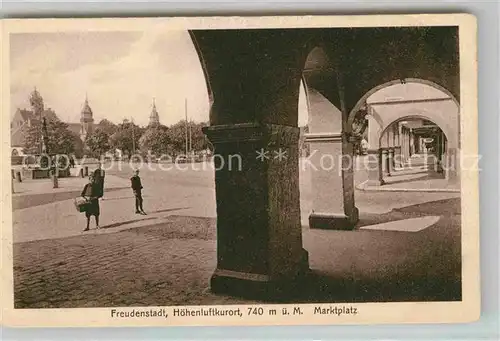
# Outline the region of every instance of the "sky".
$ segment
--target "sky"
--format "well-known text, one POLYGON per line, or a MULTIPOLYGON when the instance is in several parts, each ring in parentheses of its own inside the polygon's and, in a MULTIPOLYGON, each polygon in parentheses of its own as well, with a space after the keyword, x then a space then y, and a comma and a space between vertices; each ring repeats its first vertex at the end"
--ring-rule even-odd
MULTIPOLYGON (((209 105, 208 96, 203 73, 197 54, 187 31, 109 32, 83 32, 27 33, 12 34, 10 38, 11 84, 11 115, 19 108, 29 108, 29 96, 35 86, 44 99, 45 106, 53 109, 61 119, 67 122, 78 122, 86 96, 93 111, 95 123, 105 118, 116 123, 133 118, 137 124, 147 125, 154 97, 161 123, 167 125, 173 124, 185 118, 184 102, 187 97, 189 118, 197 122, 208 121, 209 105)), ((307 109, 304 91, 301 86, 299 102, 299 125, 307 124, 307 109)))

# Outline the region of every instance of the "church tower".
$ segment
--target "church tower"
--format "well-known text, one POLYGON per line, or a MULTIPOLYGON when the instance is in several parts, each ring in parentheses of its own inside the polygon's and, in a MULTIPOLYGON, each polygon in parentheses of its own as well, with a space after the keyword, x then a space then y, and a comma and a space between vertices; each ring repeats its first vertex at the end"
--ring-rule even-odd
POLYGON ((157 111, 155 103, 155 99, 153 97, 153 105, 151 113, 149 118, 149 122, 148 126, 151 127, 158 127, 160 124, 158 111, 157 111))
POLYGON ((81 113, 80 124, 81 122, 80 138, 84 141, 85 141, 86 137, 93 132, 93 122, 94 124, 93 114, 92 110, 89 105, 87 96, 86 96, 84 105, 82 110, 81 113))
POLYGON ((42 97, 38 91, 35 86, 33 91, 30 96, 30 103, 35 120, 36 119, 37 119, 41 120, 43 111, 44 111, 44 102, 42 97))

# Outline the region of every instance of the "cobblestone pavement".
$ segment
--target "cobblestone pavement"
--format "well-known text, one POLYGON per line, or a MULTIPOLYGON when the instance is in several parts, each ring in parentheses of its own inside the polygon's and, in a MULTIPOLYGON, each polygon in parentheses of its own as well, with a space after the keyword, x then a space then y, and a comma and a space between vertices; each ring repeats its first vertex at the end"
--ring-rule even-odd
MULTIPOLYGON (((209 290, 209 279, 216 265, 215 219, 178 216, 170 216, 164 223, 132 228, 109 234, 95 234, 14 244, 14 270, 15 304, 16 308, 59 307, 100 307, 123 306, 226 304, 256 303, 236 298, 212 294, 209 290)), ((439 216, 438 222, 417 233, 360 230, 354 231, 341 231, 303 230, 304 246, 309 252, 312 275, 304 286, 303 297, 298 297, 297 302, 310 302, 438 300, 456 300, 461 298, 460 269, 460 229, 459 200, 448 199, 401 209, 384 215, 362 214, 361 226, 424 216, 439 216)))
POLYGON ((238 302, 238 300, 222 296, 215 296, 208 291, 208 280, 215 266, 215 245, 213 221, 198 218, 184 220, 183 228, 173 232, 172 228, 179 225, 174 217, 169 223, 122 231, 107 235, 90 235, 17 244, 14 245, 15 263, 15 308, 31 307, 89 307, 124 306, 181 305, 186 303, 198 304, 238 302), (172 233, 176 233, 176 238, 172 238, 172 233))

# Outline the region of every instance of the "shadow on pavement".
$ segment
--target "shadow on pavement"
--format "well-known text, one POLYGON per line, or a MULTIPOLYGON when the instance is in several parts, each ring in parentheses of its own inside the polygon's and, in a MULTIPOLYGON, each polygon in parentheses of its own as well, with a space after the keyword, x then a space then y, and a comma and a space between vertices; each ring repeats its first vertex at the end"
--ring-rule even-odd
POLYGON ((458 215, 461 213, 460 198, 449 198, 451 199, 446 199, 423 203, 394 209, 390 212, 381 214, 373 214, 360 212, 360 219, 356 226, 357 227, 361 227, 401 220, 429 215, 441 216, 444 215, 458 215))
POLYGON ((174 211, 186 209, 190 209, 192 207, 182 207, 178 208, 162 209, 161 210, 151 211, 151 213, 161 213, 174 211))
POLYGON ((365 303, 376 302, 400 302, 423 301, 458 301, 462 300, 461 287, 461 275, 446 273, 429 275, 422 269, 411 268, 411 272, 407 270, 400 273, 387 272, 384 276, 370 277, 369 273, 363 277, 357 277, 342 275, 333 276, 319 271, 312 271, 304 279, 305 283, 301 287, 301 294, 293 301, 298 303, 353 302, 361 302, 365 303))
POLYGON ((103 226, 99 227, 102 229, 105 229, 117 227, 133 223, 142 221, 153 220, 158 219, 158 217, 146 217, 148 218, 136 219, 110 224, 103 226))
MULTIPOLYGON (((137 222, 143 221, 154 220, 159 218, 161 217, 156 217, 152 216, 154 217, 147 217, 120 222, 115 223, 106 225, 105 226, 101 226, 101 229, 104 229, 117 227, 137 222)), ((150 212, 150 214, 157 213, 161 213, 168 212, 185 209, 186 208, 173 208, 169 209, 166 209, 154 211, 150 212)), ((168 214, 167 216, 162 217, 160 218, 165 218, 169 217, 168 214)), ((152 225, 148 225, 144 227, 149 227, 152 225)))
POLYGON ((444 175, 432 172, 433 173, 428 173, 425 175, 421 175, 417 177, 412 177, 405 179, 394 180, 398 177, 406 175, 408 174, 400 174, 394 173, 389 177, 384 177, 384 181, 386 182, 386 185, 390 185, 404 183, 408 183, 418 181, 434 180, 439 179, 444 179, 444 175))
POLYGON ((408 214, 414 214, 437 215, 461 215, 461 198, 459 197, 454 198, 444 199, 440 200, 432 201, 414 205, 407 206, 400 208, 393 209, 393 212, 398 212, 408 214))
MULTIPOLYGON (((63 192, 47 193, 42 193, 30 195, 16 196, 12 196, 12 204, 13 210, 17 210, 26 208, 48 204, 55 202, 63 201, 76 198, 80 196, 81 190, 76 191, 63 192)), ((129 187, 121 187, 115 188, 105 189, 105 192, 111 192, 121 190, 129 187)), ((112 200, 110 199, 104 199, 107 200, 112 200)))

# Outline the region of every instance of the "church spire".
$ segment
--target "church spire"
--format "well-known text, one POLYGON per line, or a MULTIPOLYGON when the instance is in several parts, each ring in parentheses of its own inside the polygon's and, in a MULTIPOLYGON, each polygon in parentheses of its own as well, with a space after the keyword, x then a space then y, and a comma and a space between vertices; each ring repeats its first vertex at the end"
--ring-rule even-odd
POLYGON ((152 106, 152 110, 150 115, 149 126, 155 127, 160 125, 159 119, 159 115, 156 106, 155 99, 153 96, 152 106))
POLYGON ((32 108, 33 112, 37 117, 41 115, 44 110, 44 102, 42 97, 35 86, 33 91, 30 96, 30 104, 32 108))
POLYGON ((94 121, 93 117, 93 113, 88 101, 88 95, 86 92, 85 96, 85 100, 81 113, 80 124, 81 122, 80 138, 81 136, 82 141, 85 141, 87 136, 92 133, 94 127, 93 126, 94 121))

